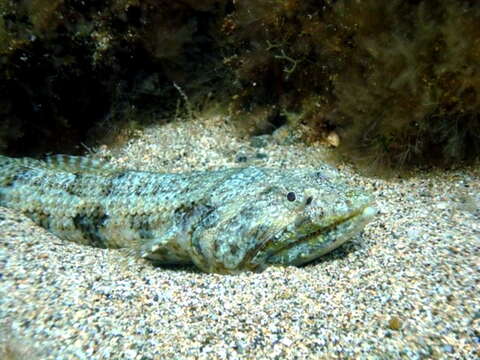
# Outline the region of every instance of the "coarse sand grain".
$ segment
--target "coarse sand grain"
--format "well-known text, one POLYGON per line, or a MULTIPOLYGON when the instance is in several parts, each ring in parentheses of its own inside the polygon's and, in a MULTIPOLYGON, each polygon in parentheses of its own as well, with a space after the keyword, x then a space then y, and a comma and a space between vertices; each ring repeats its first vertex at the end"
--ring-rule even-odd
MULTIPOLYGON (((0 359, 348 359, 479 359, 480 352, 480 169, 478 165, 456 170, 418 171, 407 178, 382 179, 360 176, 348 165, 337 165, 346 181, 372 191, 380 213, 360 234, 339 249, 304 267, 272 267, 261 273, 244 273, 234 276, 201 273, 193 267, 156 267, 125 250, 106 250, 79 245, 58 239, 23 216, 0 207, 0 359)), ((193 122, 179 121, 145 129, 127 143, 117 147, 100 146, 96 155, 120 165, 146 170, 170 172, 252 165, 274 167, 313 167, 325 159, 326 148, 286 140, 282 132, 250 138, 235 135, 235 125, 225 118, 211 117, 193 122)))

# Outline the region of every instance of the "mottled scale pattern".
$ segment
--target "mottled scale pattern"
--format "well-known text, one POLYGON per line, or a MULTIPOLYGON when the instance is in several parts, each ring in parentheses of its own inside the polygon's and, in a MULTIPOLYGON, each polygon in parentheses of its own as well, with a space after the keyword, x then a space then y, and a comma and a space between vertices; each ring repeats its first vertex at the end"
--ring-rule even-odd
POLYGON ((205 272, 234 273, 246 270, 259 271, 272 264, 299 265, 306 263, 334 249, 360 231, 375 213, 370 196, 359 189, 351 188, 343 183, 335 170, 324 165, 316 169, 276 169, 252 167, 173 174, 131 170, 116 167, 102 161, 81 157, 57 155, 42 161, 28 158, 16 159, 0 156, 0 205, 19 211, 60 238, 79 243, 104 248, 132 248, 141 256, 162 264, 183 264, 192 263, 205 272))

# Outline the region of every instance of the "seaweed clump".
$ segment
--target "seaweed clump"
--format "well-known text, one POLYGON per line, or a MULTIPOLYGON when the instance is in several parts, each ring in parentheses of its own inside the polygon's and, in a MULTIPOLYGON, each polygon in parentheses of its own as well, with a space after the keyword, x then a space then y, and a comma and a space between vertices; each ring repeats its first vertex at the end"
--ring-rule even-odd
POLYGON ((348 59, 348 64, 333 82, 335 106, 328 118, 340 133, 342 140, 339 152, 373 170, 403 167, 407 165, 425 164, 452 165, 459 161, 476 158, 480 153, 480 26, 480 6, 472 2, 427 0, 409 4, 401 1, 385 2, 371 0, 360 3, 353 2, 347 6, 338 3, 336 10, 340 22, 350 35, 354 45, 348 59))
POLYGON ((341 68, 344 61, 341 55, 341 46, 338 42, 343 40, 337 34, 338 30, 331 16, 333 12, 331 0, 312 0, 302 1, 296 0, 268 1, 247 0, 235 3, 233 11, 225 17, 223 28, 225 36, 225 48, 229 51, 224 63, 233 70, 232 90, 233 94, 232 110, 245 121, 245 113, 250 114, 259 133, 271 132, 293 118, 309 121, 313 118, 319 118, 317 103, 325 104, 330 96, 332 77, 341 68))
POLYGON ((246 0, 235 4, 235 9, 225 20, 224 28, 233 50, 227 60, 235 74, 235 89, 234 108, 241 114, 247 111, 256 115, 263 114, 265 123, 282 113, 293 126, 304 125, 307 140, 322 140, 334 133, 340 137, 336 154, 348 157, 364 167, 375 169, 396 168, 414 164, 450 164, 477 157, 480 151, 480 6, 477 2, 452 0, 446 1, 432 0, 386 1, 378 0, 346 1, 316 0, 299 1, 295 0, 267 1, 246 0))

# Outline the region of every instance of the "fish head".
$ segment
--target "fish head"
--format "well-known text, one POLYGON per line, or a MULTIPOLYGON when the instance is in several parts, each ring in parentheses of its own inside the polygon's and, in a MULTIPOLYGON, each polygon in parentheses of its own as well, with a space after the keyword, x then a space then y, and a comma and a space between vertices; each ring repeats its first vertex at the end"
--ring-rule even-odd
POLYGON ((192 238, 193 260, 199 267, 208 272, 233 273, 247 270, 260 271, 270 265, 303 265, 335 249, 361 230, 364 226, 376 213, 372 203, 372 197, 363 191, 346 185, 332 168, 325 167, 320 170, 296 169, 270 169, 248 168, 224 182, 212 192, 212 198, 217 200, 213 210, 205 219, 192 238))

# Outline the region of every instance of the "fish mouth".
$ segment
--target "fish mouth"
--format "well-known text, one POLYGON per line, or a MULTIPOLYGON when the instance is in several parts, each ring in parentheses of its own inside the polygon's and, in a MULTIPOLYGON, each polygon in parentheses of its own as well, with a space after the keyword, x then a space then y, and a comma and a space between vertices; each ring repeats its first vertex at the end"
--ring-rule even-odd
POLYGON ((266 258, 265 262, 269 264, 294 265, 301 265, 310 262, 323 255, 330 252, 340 246, 361 230, 365 225, 378 211, 371 206, 367 206, 339 219, 327 226, 321 227, 309 233, 296 237, 295 241, 289 243, 277 249, 266 258))

